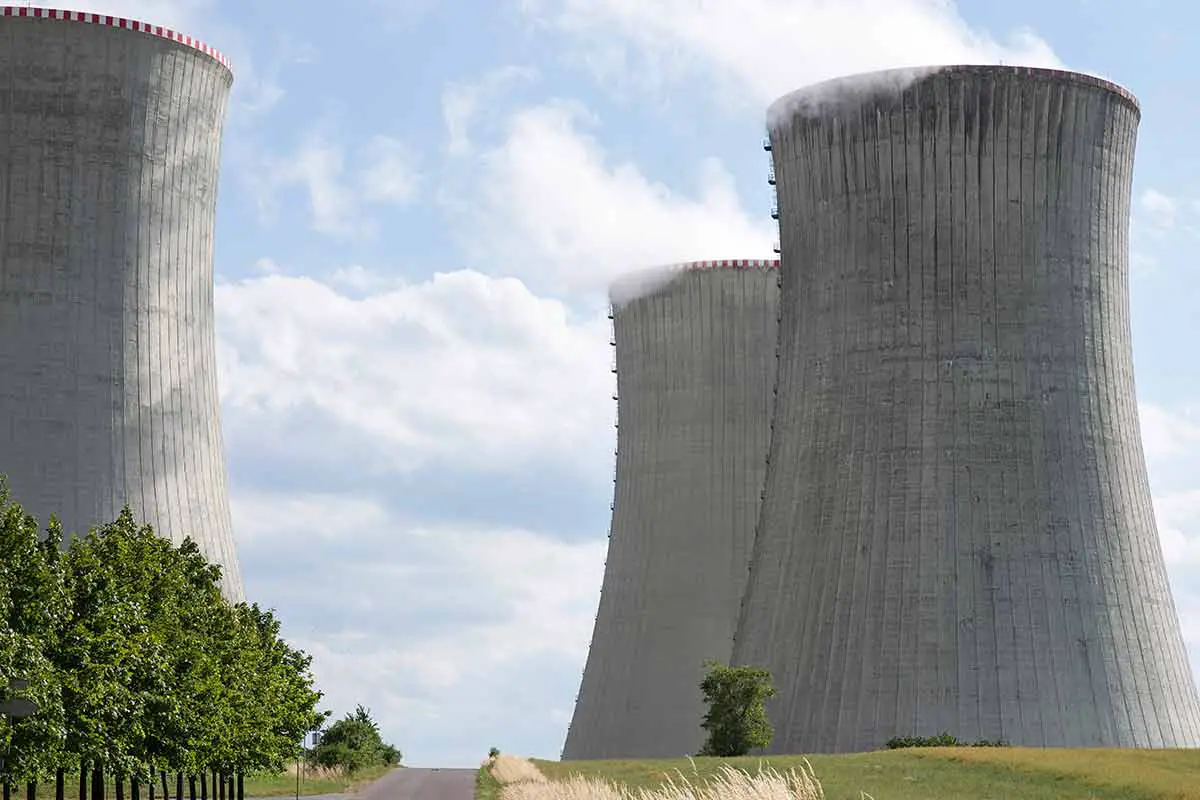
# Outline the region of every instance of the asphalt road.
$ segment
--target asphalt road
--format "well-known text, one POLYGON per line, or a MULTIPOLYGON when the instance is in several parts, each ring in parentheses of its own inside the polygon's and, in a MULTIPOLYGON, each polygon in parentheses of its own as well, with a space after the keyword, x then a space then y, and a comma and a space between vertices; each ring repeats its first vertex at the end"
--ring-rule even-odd
MULTIPOLYGON (((355 795, 338 794, 307 796, 300 800, 473 800, 476 769, 429 769, 408 767, 394 770, 363 789, 355 795)), ((247 798, 247 800, 290 800, 291 794, 280 798, 247 798)))
POLYGON ((473 800, 476 769, 429 769, 403 768, 394 770, 358 793, 355 800, 473 800))

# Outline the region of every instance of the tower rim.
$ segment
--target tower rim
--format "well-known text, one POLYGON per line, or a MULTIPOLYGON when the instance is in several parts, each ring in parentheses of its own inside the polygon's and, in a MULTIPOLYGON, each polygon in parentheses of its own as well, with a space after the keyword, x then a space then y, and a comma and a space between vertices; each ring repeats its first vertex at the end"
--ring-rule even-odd
POLYGON ((992 64, 946 64, 903 67, 847 74, 807 85, 783 95, 770 104, 767 111, 767 129, 772 131, 787 123, 794 115, 795 108, 803 106, 818 107, 833 94, 864 97, 873 92, 891 91, 899 94, 918 81, 942 74, 1021 77, 1097 88, 1115 95, 1130 105, 1140 118, 1141 106, 1135 95, 1128 88, 1102 77, 1083 72, 1056 68, 992 64))
POLYGON ((233 69, 230 60, 217 49, 196 38, 167 27, 134 19, 112 15, 49 7, 0 5, 0 17, 34 19, 79 24, 92 24, 146 34, 167 40, 204 54, 223 67, 232 77, 233 69))

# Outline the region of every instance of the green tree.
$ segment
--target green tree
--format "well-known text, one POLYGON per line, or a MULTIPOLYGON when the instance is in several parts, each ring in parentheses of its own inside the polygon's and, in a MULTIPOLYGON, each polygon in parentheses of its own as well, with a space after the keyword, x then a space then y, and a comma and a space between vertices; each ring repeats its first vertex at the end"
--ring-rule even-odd
POLYGON ((704 661, 706 673, 700 685, 708 709, 701 726, 707 733, 707 739, 699 756, 733 757, 746 755, 753 748, 766 747, 771 741, 773 731, 765 710, 765 701, 776 693, 768 670, 746 666, 726 666, 714 661, 704 661))
POLYGON ((8 700, 10 679, 17 678, 28 680, 30 685, 19 694, 37 703, 38 713, 27 719, 15 721, 0 717, 0 753, 8 753, 0 778, 13 783, 43 779, 53 774, 64 754, 65 724, 59 674, 46 654, 54 649, 65 597, 58 567, 59 545, 62 535, 60 525, 52 519, 44 539, 40 538, 37 522, 11 499, 4 476, 0 476, 0 581, 0 700, 8 700))
POLYGON ((340 770, 349 775, 373 766, 395 766, 401 762, 401 754, 397 748, 382 741, 378 726, 367 709, 359 705, 353 713, 334 723, 323 734, 320 742, 311 753, 309 759, 316 766, 340 770))

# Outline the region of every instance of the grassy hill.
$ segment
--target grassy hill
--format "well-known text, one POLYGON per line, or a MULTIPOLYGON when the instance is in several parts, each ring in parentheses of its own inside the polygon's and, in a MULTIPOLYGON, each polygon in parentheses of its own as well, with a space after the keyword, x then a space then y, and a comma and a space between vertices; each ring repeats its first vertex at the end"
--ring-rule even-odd
MULTIPOLYGON (((859 800, 862 791, 879 800, 1130 800, 1200 800, 1200 750, 1053 750, 1018 748, 922 748, 859 754, 808 757, 829 800, 859 800)), ((695 770, 687 759, 655 761, 587 761, 573 762, 533 761, 545 776, 555 781, 574 774, 602 778, 634 788, 654 788, 679 772, 691 780, 712 775, 725 763, 753 773, 764 763, 782 772, 802 762, 802 757, 750 757, 737 759, 695 759, 695 770)))

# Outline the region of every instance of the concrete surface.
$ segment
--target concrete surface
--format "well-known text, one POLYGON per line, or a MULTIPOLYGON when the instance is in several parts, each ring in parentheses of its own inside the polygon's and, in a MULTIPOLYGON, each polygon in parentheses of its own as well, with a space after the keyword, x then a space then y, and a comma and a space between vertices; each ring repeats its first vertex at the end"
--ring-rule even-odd
POLYGON ((354 796, 360 800, 473 800, 477 769, 436 769, 404 768, 392 771, 354 796))
POLYGON ((809 98, 791 96, 771 139, 779 196, 783 278, 779 394, 766 490, 734 659, 771 668, 780 692, 768 708, 777 730, 771 752, 834 752, 876 748, 893 735, 951 733, 966 740, 1002 738, 1023 746, 1200 746, 1200 708, 1160 550, 1140 438, 1131 353, 1128 284, 1128 230, 1138 111, 1129 96, 1092 78, 1005 67, 967 67, 926 76, 903 91, 869 89, 872 79, 816 87, 809 98))
POLYGON ((124 504, 174 543, 190 535, 224 571, 226 595, 241 600, 243 590, 232 533, 219 417, 213 315, 213 232, 222 129, 232 77, 228 70, 200 51, 149 34, 81 22, 0 17, 0 234, 0 474, 7 473, 16 500, 42 521, 57 513, 70 533, 115 519, 124 504))
POLYGON ((774 376, 778 297, 778 269, 761 267, 686 270, 665 288, 614 310, 619 423, 614 507, 608 555, 594 634, 562 758, 677 757, 696 753, 703 742, 701 682, 705 657, 728 662, 764 477, 774 376))

